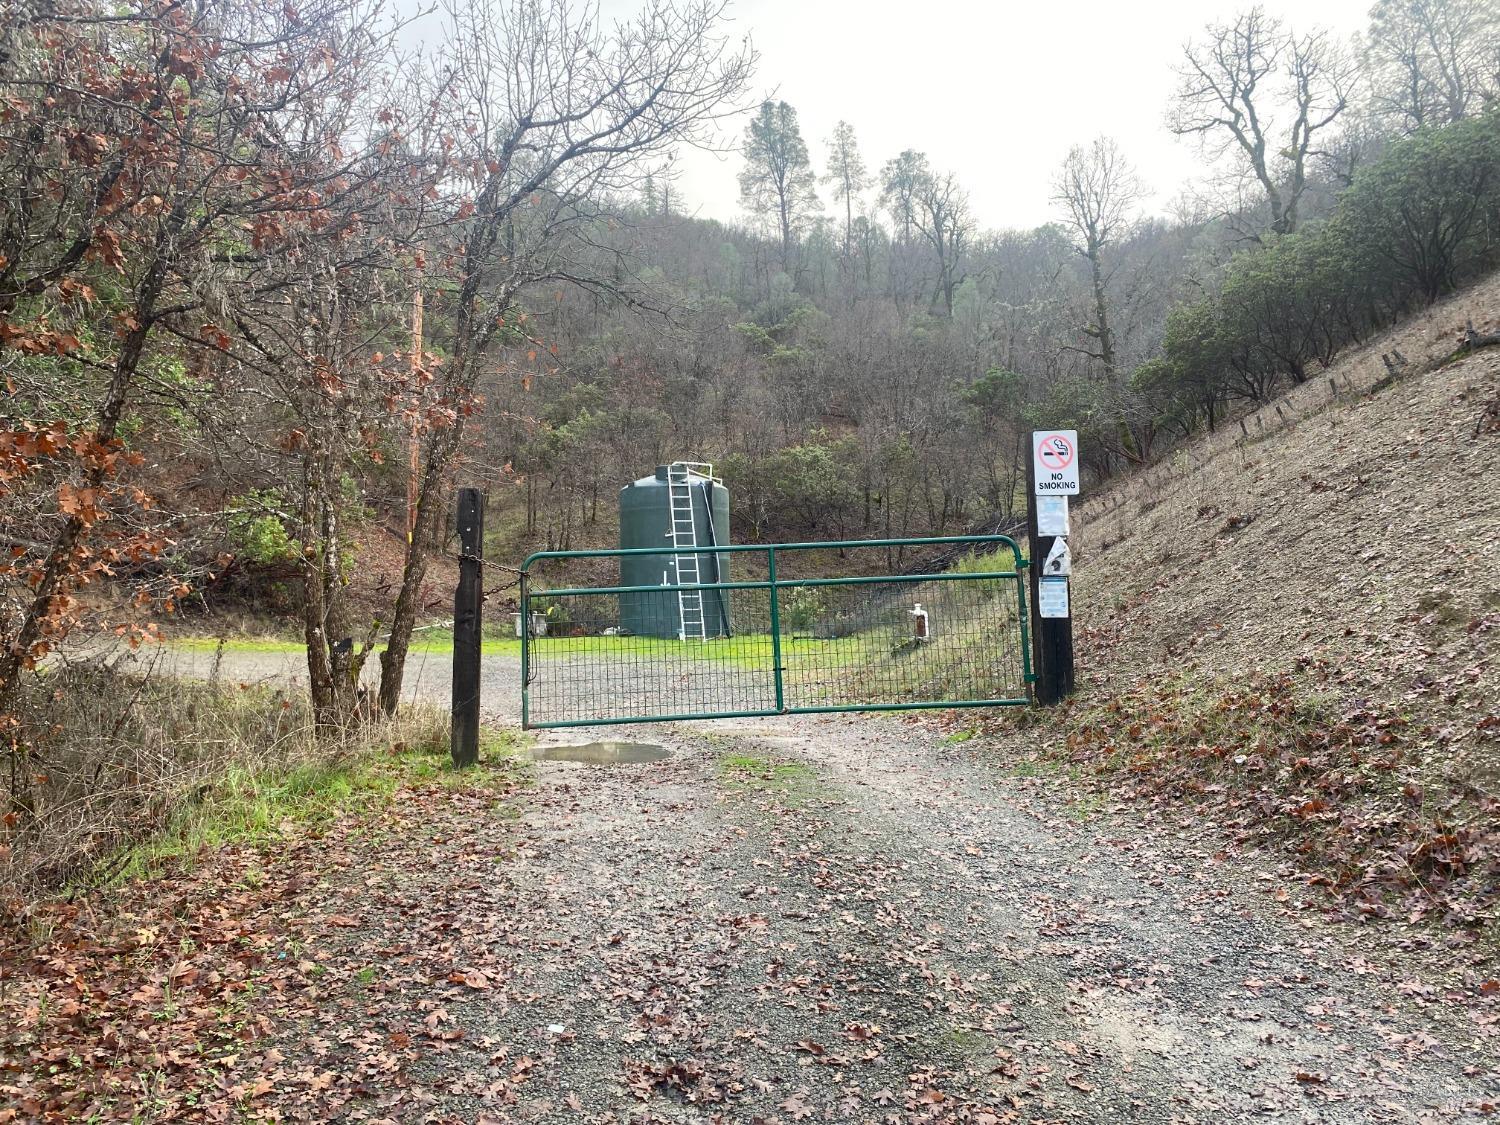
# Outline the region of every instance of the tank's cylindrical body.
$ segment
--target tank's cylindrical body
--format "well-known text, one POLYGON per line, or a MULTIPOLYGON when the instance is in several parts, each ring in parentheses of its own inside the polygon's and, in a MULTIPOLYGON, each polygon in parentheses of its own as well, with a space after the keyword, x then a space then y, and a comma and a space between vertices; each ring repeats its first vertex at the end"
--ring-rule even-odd
MULTIPOLYGON (((691 558, 697 559, 697 583, 729 581, 729 555, 698 550, 679 554, 673 550, 671 491, 667 467, 659 467, 655 474, 630 483, 620 492, 620 545, 622 549, 661 548, 661 553, 620 557, 620 585, 663 587, 663 591, 620 595, 620 627, 635 635, 677 638, 684 634, 683 599, 670 588, 693 579, 691 558)), ((722 484, 695 472, 685 476, 690 496, 695 546, 700 547, 729 544, 729 493, 722 484)), ((702 637, 730 635, 728 591, 702 591, 701 602, 702 637)), ((688 635, 698 637, 699 629, 690 599, 688 635)))

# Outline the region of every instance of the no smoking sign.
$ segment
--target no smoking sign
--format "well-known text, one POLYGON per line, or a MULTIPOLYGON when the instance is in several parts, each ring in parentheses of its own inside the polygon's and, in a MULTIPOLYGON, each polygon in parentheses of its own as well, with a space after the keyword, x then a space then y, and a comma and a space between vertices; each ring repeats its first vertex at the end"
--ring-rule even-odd
POLYGON ((1033 446, 1035 473, 1035 494, 1040 495, 1076 495, 1080 493, 1077 451, 1077 434, 1075 430, 1033 430, 1033 446))

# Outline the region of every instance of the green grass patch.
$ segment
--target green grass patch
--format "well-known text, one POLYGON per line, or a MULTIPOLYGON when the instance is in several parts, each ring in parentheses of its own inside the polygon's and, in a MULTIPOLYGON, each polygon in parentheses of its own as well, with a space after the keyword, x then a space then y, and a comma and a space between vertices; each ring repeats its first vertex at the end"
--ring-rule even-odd
POLYGON ((202 651, 213 652, 218 650, 222 644, 225 653, 282 653, 303 651, 304 645, 300 639, 267 635, 239 635, 222 638, 206 635, 173 635, 164 642, 168 648, 195 652, 202 651))
MULTIPOLYGON (((644 636, 539 637, 531 641, 531 658, 541 661, 578 654, 633 662, 657 658, 667 661, 691 660, 726 664, 744 669, 771 672, 776 651, 770 634, 748 634, 688 641, 644 636)), ((823 676, 828 670, 852 667, 860 662, 863 642, 859 635, 833 639, 784 633, 779 645, 786 669, 785 678, 789 685, 823 676)), ((484 653, 505 652, 520 656, 520 640, 485 641, 484 653)))
POLYGON ((945 1045, 965 1057, 984 1052, 990 1047, 990 1039, 985 1033, 969 1027, 957 1026, 946 1030, 942 1036, 945 1045))
MULTIPOLYGON (((522 754, 530 739, 516 731, 484 731, 479 764, 469 770, 458 770, 450 762, 444 716, 434 711, 344 749, 330 752, 325 760, 309 758, 282 765, 232 764, 217 783, 205 788, 197 800, 180 808, 160 832, 132 846, 110 863, 116 880, 147 877, 173 865, 191 864, 195 857, 228 845, 261 846, 294 835, 319 835, 341 818, 370 816, 389 806, 402 791, 439 787, 453 791, 504 794, 530 782, 533 770, 522 754)), ((314 745, 305 754, 318 753, 314 745)))
POLYGON ((758 779, 773 782, 780 782, 814 777, 811 769, 801 763, 789 762, 774 762, 768 759, 742 754, 730 754, 721 759, 719 767, 721 777, 736 780, 758 779))
POLYGON ((785 807, 796 808, 814 800, 826 799, 828 793, 809 766, 799 762, 773 759, 745 753, 726 753, 719 759, 718 772, 721 783, 729 792, 766 797, 785 807))
POLYGON ((1085 792, 1074 797, 1070 802, 1068 808, 1068 814, 1074 820, 1080 823, 1086 822, 1104 811, 1106 803, 1103 794, 1098 792, 1085 792))
MULTIPOLYGON (((1003 547, 993 552, 968 554, 958 559, 949 569, 949 573, 971 574, 982 573, 1009 573, 1017 570, 1016 556, 1009 547, 1003 547)), ((1022 552, 1023 563, 1026 555, 1022 552)))
MULTIPOLYGON (((579 655, 604 656, 624 661, 656 656, 681 659, 686 651, 695 659, 726 663, 746 668, 770 668, 774 650, 770 634, 747 634, 685 642, 674 639, 643 636, 534 637, 531 641, 532 652, 539 658, 579 655)), ((781 645, 784 656, 816 653, 819 667, 827 667, 830 658, 845 664, 857 661, 859 654, 858 638, 827 639, 784 634, 781 645)), ((226 654, 247 653, 301 653, 305 645, 297 638, 265 636, 238 636, 223 639, 223 650, 226 654)), ((413 654, 449 654, 453 649, 453 632, 448 628, 424 630, 414 634, 409 651, 413 654)), ((521 639, 498 632, 486 632, 481 641, 483 654, 521 657, 521 639)), ((169 639, 169 647, 190 651, 217 651, 220 639, 203 635, 169 639)), ((376 659, 385 646, 377 645, 370 658, 376 659)))
POLYGON ((1005 767, 1005 772, 1016 778, 1030 779, 1057 776, 1066 769, 1063 763, 1049 758, 1023 757, 1005 767))
MULTIPOLYGON (((305 642, 297 636, 255 635, 242 634, 221 638, 205 635, 171 636, 166 643, 170 648, 198 652, 215 652, 222 643, 225 654, 262 653, 302 653, 305 649, 305 642)), ((445 627, 414 632, 409 651, 413 653, 451 652, 453 644, 453 631, 445 627)), ((484 652, 512 652, 519 657, 520 640, 498 633, 488 633, 481 639, 484 652)), ((369 658, 374 661, 385 648, 384 643, 377 643, 369 658)))

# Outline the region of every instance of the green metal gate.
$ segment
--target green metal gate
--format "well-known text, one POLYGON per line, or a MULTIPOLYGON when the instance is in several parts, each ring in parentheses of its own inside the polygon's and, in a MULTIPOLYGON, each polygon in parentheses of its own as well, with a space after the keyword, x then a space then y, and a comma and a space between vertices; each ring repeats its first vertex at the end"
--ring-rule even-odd
POLYGON ((536 728, 834 712, 1025 705, 1032 680, 1023 559, 1013 538, 992 535, 694 548, 697 555, 714 555, 713 582, 674 584, 675 558, 671 549, 548 551, 531 555, 522 566, 520 617, 523 727, 536 728), (620 561, 627 556, 653 556, 661 563, 661 585, 619 585, 620 561), (960 560, 950 569, 927 573, 899 573, 917 555, 937 552, 960 560), (659 635, 673 631, 655 623, 680 621, 676 636, 633 634, 620 624, 648 622, 659 635))

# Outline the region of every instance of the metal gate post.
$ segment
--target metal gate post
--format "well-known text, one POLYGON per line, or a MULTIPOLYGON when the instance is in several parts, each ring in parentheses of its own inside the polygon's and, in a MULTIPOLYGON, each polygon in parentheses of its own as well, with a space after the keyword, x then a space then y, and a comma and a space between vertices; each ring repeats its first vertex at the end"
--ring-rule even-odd
POLYGON ((770 606, 770 619, 776 712, 782 714, 785 710, 778 589, 776 566, 776 553, 774 547, 769 547, 767 551, 770 606))
POLYGON ((1017 572, 1016 581, 1018 616, 1023 673, 1023 683, 1029 685, 1034 684, 1038 678, 1033 666, 1029 630, 1029 612, 1027 602, 1027 574, 1026 569, 1030 564, 1030 560, 1020 560, 1016 565, 1017 572))
POLYGON ((521 638, 521 723, 522 729, 529 729, 529 643, 530 639, 529 576, 523 564, 519 585, 520 634, 521 638))

